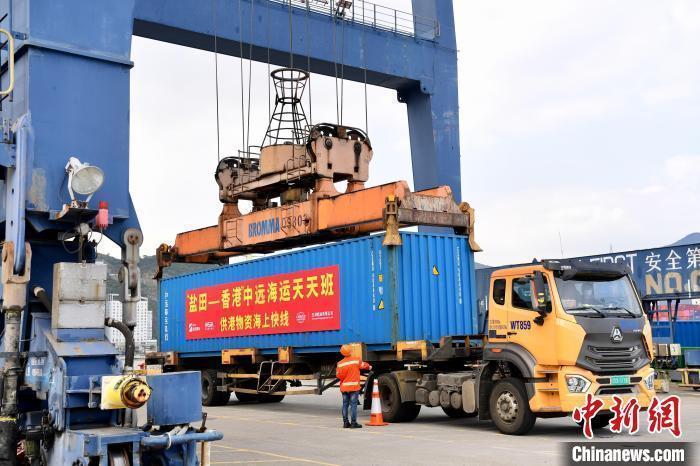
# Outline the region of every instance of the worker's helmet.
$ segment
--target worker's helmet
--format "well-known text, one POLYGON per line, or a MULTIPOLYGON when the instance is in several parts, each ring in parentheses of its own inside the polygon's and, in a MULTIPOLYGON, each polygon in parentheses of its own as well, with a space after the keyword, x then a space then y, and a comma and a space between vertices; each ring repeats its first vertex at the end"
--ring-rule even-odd
POLYGON ((351 355, 351 347, 348 345, 342 345, 340 349, 340 352, 342 355, 347 357, 351 355))

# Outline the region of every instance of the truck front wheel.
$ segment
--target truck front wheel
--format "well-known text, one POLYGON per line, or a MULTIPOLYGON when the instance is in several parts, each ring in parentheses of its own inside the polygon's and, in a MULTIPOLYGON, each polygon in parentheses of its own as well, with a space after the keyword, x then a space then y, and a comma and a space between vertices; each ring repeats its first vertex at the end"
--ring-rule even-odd
POLYGON ((501 433, 512 435, 523 435, 529 432, 535 424, 536 418, 530 409, 525 387, 522 381, 514 378, 505 378, 497 382, 494 387, 489 398, 489 405, 491 417, 494 423, 501 433))
POLYGON ((414 420, 420 412, 421 406, 413 402, 402 402, 398 385, 394 377, 390 374, 384 374, 378 377, 379 392, 382 408, 382 415, 384 420, 388 422, 409 422, 414 420))

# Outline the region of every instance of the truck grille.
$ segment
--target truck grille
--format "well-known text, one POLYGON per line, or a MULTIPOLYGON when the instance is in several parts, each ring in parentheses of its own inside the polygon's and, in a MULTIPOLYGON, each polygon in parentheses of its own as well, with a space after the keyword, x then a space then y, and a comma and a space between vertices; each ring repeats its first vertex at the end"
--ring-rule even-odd
POLYGON ((601 346, 587 345, 588 351, 584 358, 589 369, 597 373, 614 372, 622 373, 627 372, 633 372, 643 366, 647 361, 646 353, 642 345, 624 346, 601 346))

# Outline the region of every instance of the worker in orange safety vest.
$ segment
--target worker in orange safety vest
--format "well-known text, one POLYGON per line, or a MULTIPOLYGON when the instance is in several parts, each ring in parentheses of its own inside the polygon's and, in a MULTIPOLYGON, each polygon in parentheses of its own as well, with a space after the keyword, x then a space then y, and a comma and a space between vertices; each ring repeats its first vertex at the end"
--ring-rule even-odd
POLYGON ((340 381, 340 389, 343 399, 342 407, 343 425, 344 428, 360 428, 363 426, 357 423, 357 407, 359 399, 359 393, 361 388, 360 375, 360 370, 371 370, 372 367, 367 363, 362 361, 360 358, 351 356, 351 347, 348 345, 343 345, 340 350, 341 354, 345 357, 337 365, 336 372, 336 376, 340 381), (350 416, 351 422, 348 418, 348 410, 350 410, 350 416))

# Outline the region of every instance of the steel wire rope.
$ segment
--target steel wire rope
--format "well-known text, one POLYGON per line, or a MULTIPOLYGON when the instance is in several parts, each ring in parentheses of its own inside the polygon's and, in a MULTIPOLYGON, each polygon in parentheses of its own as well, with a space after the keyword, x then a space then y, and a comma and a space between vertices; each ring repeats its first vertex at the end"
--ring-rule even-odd
POLYGON ((345 26, 345 19, 341 17, 341 61, 340 59, 341 67, 341 74, 340 103, 340 117, 339 122, 341 126, 343 123, 344 101, 344 54, 345 38, 344 34, 345 26))
POLYGON ((292 12, 292 0, 289 0, 289 7, 288 11, 289 23, 289 40, 290 44, 289 48, 290 56, 290 68, 293 68, 293 35, 292 12))
POLYGON ((334 64, 335 92, 336 102, 336 121, 339 122, 340 120, 339 96, 338 93, 338 69, 337 60, 336 37, 336 18, 334 13, 331 18, 333 22, 332 33, 333 56, 334 64))
POLYGON ((215 100, 216 106, 216 122, 217 144, 217 162, 221 160, 220 143, 220 126, 219 103, 219 90, 218 67, 218 52, 216 20, 216 0, 212 0, 212 18, 213 26, 214 48, 215 79, 215 90, 216 96, 215 100))
POLYGON ((246 136, 245 121, 245 111, 244 88, 243 53, 243 26, 242 15, 241 0, 238 0, 239 33, 239 48, 240 78, 241 112, 241 134, 243 151, 245 151, 246 145, 245 134, 246 136))
POLYGON ((367 60, 366 39, 365 28, 366 30, 365 19, 365 4, 364 0, 363 0, 362 5, 363 10, 362 15, 362 45, 363 63, 364 85, 364 99, 365 121, 365 132, 367 136, 369 134, 368 125, 368 96, 367 87, 368 89, 367 80, 367 60))
POLYGON ((308 127, 312 125, 312 110, 311 87, 311 74, 310 45, 308 29, 309 17, 310 5, 307 0, 306 7, 305 34, 305 38, 307 51, 307 62, 308 84, 308 91, 309 113, 309 118, 307 123, 308 127))
MULTIPOLYGON (((271 76, 270 53, 270 29, 269 25, 270 23, 269 6, 270 2, 268 1, 266 4, 266 15, 268 27, 266 29, 267 55, 267 75, 268 81, 267 85, 268 97, 268 123, 271 119, 272 114, 271 101, 271 76)), ((263 144, 264 144, 267 131, 263 139, 263 144)))
MULTIPOLYGON (((292 85, 290 89, 287 89, 287 84, 282 80, 280 86, 282 89, 282 98, 286 98, 286 91, 289 90, 292 99, 291 118, 291 133, 292 141, 296 142, 297 117, 296 110, 296 106, 293 99, 296 95, 297 89, 295 85, 292 85)), ((294 66, 293 58, 293 28, 292 5, 292 0, 289 0, 288 16, 289 30, 289 36, 290 70, 293 70, 294 66)), ((284 117, 283 110, 281 110, 280 122, 278 127, 281 127, 283 131, 286 128, 283 124, 284 117)), ((294 77, 294 72, 290 71, 289 77, 294 77)), ((284 109, 284 101, 281 108, 284 109)))
POLYGON ((252 52, 253 48, 254 6, 255 2, 251 0, 250 15, 250 29, 249 52, 248 59, 249 63, 248 76, 248 98, 247 119, 246 142, 244 149, 248 158, 250 158, 250 131, 251 93, 252 81, 251 83, 252 73, 252 52))

